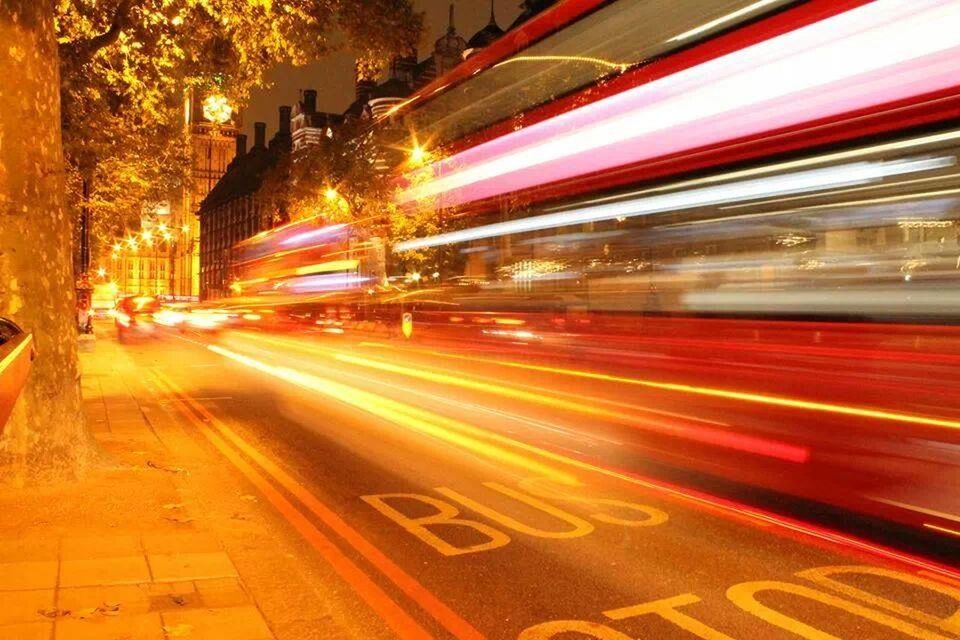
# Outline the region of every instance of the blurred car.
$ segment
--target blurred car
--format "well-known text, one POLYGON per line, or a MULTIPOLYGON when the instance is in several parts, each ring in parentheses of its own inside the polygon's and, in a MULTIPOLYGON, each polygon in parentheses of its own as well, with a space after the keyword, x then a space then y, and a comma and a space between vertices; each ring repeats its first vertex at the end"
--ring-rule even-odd
POLYGON ((94 285, 91 301, 91 311, 94 319, 102 319, 110 317, 115 310, 117 301, 117 285, 112 282, 108 283, 99 283, 94 285))
POLYGON ((25 332, 10 320, 0 317, 0 434, 26 381, 35 354, 32 334, 25 332))
POLYGON ((136 337, 144 337, 152 335, 155 331, 154 314, 161 312, 161 305, 155 297, 149 296, 129 296, 121 299, 117 304, 115 319, 118 341, 124 342, 136 337))

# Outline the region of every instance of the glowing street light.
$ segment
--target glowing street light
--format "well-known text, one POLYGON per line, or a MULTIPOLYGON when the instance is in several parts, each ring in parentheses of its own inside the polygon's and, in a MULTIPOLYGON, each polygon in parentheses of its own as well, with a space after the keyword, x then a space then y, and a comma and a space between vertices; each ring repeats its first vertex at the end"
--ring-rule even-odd
POLYGON ((410 164, 416 166, 422 166, 430 161, 432 157, 432 154, 418 143, 414 142, 412 149, 410 150, 409 159, 410 164))
POLYGON ((103 268, 102 266, 97 269, 97 273, 98 277, 102 279, 106 277, 107 271, 104 267, 103 268))
POLYGON ((117 243, 114 243, 112 248, 114 252, 119 252, 122 248, 122 244, 119 242, 115 242, 117 243))
POLYGON ((186 233, 190 232, 190 228, 189 224, 184 224, 181 228, 181 232, 186 233))
POLYGON ((233 112, 233 108, 229 103, 225 95, 219 94, 211 94, 205 98, 202 104, 203 115, 206 120, 215 124, 220 125, 224 124, 230 120, 233 112))
POLYGON ((335 201, 339 196, 337 190, 333 188, 328 188, 325 192, 325 198, 329 201, 335 201))
POLYGON ((141 233, 141 236, 144 241, 148 243, 153 240, 153 235, 151 231, 147 230, 146 230, 141 233))

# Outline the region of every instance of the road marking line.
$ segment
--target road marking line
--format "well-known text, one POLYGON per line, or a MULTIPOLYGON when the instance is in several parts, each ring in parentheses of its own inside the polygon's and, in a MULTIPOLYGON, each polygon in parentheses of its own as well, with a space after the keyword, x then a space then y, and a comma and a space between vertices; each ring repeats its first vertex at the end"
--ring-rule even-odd
POLYGON ((947 576, 930 572, 926 570, 920 570, 917 574, 929 578, 934 579, 942 583, 951 585, 960 589, 960 579, 954 579, 947 576))
POLYGON ((198 428, 207 438, 267 499, 277 510, 374 611, 402 638, 429 640, 434 637, 424 629, 405 611, 396 603, 359 567, 338 549, 334 543, 310 522, 300 511, 218 435, 210 430, 209 426, 188 408, 189 401, 177 396, 179 392, 169 388, 169 381, 158 380, 158 386, 171 396, 171 402, 177 405, 179 412, 198 428))
MULTIPOLYGON (((289 492, 326 525, 358 552, 377 569, 453 635, 460 640, 486 640, 482 634, 388 557, 266 456, 250 445, 203 406, 197 403, 167 376, 156 369, 153 374, 160 378, 182 402, 190 406, 206 423, 194 416, 194 421, 205 435, 218 437, 210 431, 210 426, 216 428, 225 439, 256 463, 282 487, 289 492)), ((389 606, 379 600, 381 594, 395 607, 399 608, 382 590, 357 568, 375 591, 376 603, 389 606)), ((426 632, 401 609, 399 610, 421 631, 426 632)), ((344 556, 343 560, 356 568, 350 560, 344 556)), ((402 636, 430 638, 428 634, 421 636, 402 636)), ((395 614, 388 608, 384 613, 395 614)), ((309 522, 304 519, 307 525, 315 529, 309 522)))

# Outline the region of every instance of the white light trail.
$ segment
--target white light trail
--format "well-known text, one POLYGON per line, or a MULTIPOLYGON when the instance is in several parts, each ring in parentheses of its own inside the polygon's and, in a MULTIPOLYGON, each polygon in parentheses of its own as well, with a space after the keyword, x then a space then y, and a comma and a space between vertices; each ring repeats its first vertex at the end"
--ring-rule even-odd
POLYGON ((434 176, 403 191, 396 200, 401 204, 444 194, 444 205, 451 206, 645 160, 907 98, 956 85, 960 66, 960 3, 943 0, 880 0, 626 91, 474 147, 433 165, 434 176))
POLYGON ((685 40, 701 34, 721 25, 732 21, 761 9, 781 2, 781 0, 759 0, 759 1, 746 6, 682 33, 666 41, 669 42, 675 42, 685 40))
POLYGON ((953 156, 889 161, 860 162, 730 183, 585 207, 440 234, 399 243, 395 247, 395 252, 401 252, 506 235, 549 229, 591 222, 633 217, 706 206, 793 194, 864 184, 891 176, 927 171, 953 165, 957 160, 953 156))

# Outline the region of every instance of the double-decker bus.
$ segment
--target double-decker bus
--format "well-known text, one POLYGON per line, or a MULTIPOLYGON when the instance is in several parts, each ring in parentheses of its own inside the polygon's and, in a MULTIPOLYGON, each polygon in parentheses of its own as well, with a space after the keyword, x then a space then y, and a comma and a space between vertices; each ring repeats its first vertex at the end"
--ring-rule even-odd
POLYGON ((232 249, 231 268, 231 291, 238 295, 255 296, 276 296, 352 290, 382 282, 385 275, 384 251, 382 241, 376 237, 365 237, 357 228, 347 224, 328 224, 321 217, 316 216, 262 232, 238 244, 232 249))
POLYGON ((644 434, 644 455, 677 466, 939 531, 956 531, 960 504, 940 490, 960 469, 960 327, 960 3, 944 0, 665 3, 652 0, 623 0, 607 3, 561 2, 522 31, 417 95, 404 107, 419 138, 439 141, 436 160, 401 177, 400 205, 441 209, 449 229, 397 243, 393 251, 431 254, 442 284, 404 297, 415 321, 414 340, 434 340, 537 371, 611 386, 631 396, 653 388, 676 394, 675 402, 694 399, 736 436, 775 437, 809 453, 793 460, 693 443, 678 437, 644 434), (767 415, 751 415, 750 407, 766 408, 767 415))
MULTIPOLYGON (((404 121, 436 157, 399 178, 399 206, 434 209, 447 226, 435 235, 408 238, 389 248, 398 259, 416 253, 423 262, 419 274, 386 274, 405 281, 406 291, 354 288, 324 295, 324 311, 389 325, 413 317, 407 341, 445 345, 471 362, 503 363, 555 382, 577 381, 608 402, 650 403, 662 417, 695 414, 665 428, 619 433, 626 461, 630 456, 937 531, 957 531, 960 502, 944 488, 960 471, 960 168, 960 3, 948 0, 709 0, 690 4, 656 0, 566 0, 536 17, 397 107, 388 117, 404 121)), ((249 270, 240 287, 291 288, 289 270, 328 261, 287 254, 267 259, 280 278, 249 270)))

